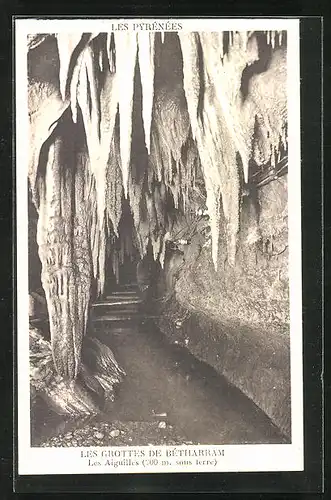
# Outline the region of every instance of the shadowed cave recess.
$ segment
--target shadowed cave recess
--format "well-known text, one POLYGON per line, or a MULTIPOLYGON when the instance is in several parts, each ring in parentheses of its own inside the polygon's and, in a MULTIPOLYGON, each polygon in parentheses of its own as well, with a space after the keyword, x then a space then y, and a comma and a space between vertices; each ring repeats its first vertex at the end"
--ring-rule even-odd
MULTIPOLYGON (((143 338, 144 352, 155 349, 155 359, 160 359, 159 377, 170 376, 164 360, 180 351, 183 362, 206 378, 213 379, 212 395, 222 400, 224 390, 245 396, 281 437, 278 442, 291 440, 289 309, 288 282, 286 32, 172 33, 114 33, 35 35, 28 37, 28 96, 30 127, 29 185, 29 263, 31 419, 41 405, 57 415, 73 418, 110 415, 118 399, 130 407, 130 399, 119 388, 141 371, 137 358, 147 364, 136 336, 143 338), (126 357, 136 356, 137 372, 132 372, 126 357)), ((232 417, 234 428, 224 442, 245 442, 236 437, 236 417, 232 417)), ((269 442, 254 435, 253 442, 269 442)))

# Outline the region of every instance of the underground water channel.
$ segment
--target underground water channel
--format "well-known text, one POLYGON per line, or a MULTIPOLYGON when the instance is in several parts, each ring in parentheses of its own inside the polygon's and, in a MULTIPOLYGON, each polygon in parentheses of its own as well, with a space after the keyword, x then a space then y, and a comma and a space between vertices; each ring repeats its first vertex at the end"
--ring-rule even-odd
MULTIPOLYGON (((114 422, 131 423, 152 423, 158 421, 179 433, 187 443, 206 444, 283 443, 287 441, 267 416, 247 397, 210 366, 194 357, 187 348, 170 342, 157 326, 153 319, 147 316, 134 319, 113 322, 101 321, 95 324, 93 335, 111 348, 118 362, 126 372, 123 382, 117 386, 115 401, 108 404, 99 415, 86 419, 67 419, 52 412, 42 403, 38 404, 32 419, 32 446, 42 446, 44 442, 54 436, 72 432, 84 426, 96 429, 95 425, 114 422)), ((134 444, 146 444, 146 440, 142 434, 140 443, 139 437, 135 435, 134 444)), ((130 441, 121 440, 121 444, 131 445, 130 441)))

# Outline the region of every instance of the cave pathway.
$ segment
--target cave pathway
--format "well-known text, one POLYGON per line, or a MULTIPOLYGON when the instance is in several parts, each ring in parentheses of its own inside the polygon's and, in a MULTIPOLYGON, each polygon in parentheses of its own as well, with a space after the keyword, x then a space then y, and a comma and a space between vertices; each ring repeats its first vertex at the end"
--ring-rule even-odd
POLYGON ((99 418, 110 421, 124 421, 147 422, 157 419, 179 430, 192 442, 202 444, 276 443, 287 442, 266 415, 248 398, 211 367, 191 355, 187 348, 171 343, 160 331, 151 318, 142 319, 139 315, 139 308, 136 303, 136 293, 131 289, 122 294, 122 300, 127 302, 128 312, 127 317, 117 315, 125 313, 122 305, 110 306, 111 314, 107 313, 107 304, 100 306, 102 313, 95 324, 95 335, 112 349, 116 358, 127 374, 123 382, 119 385, 116 398, 99 418))

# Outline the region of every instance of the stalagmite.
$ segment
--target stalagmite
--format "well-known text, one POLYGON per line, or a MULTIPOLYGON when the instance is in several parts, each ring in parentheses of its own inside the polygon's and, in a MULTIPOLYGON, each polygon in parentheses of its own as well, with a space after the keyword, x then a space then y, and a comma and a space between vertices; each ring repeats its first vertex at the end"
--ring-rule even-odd
POLYGON ((102 225, 100 231, 98 254, 98 277, 97 284, 98 284, 97 291, 98 296, 103 293, 105 285, 105 271, 106 249, 106 238, 105 219, 102 225))
POLYGON ((131 33, 121 32, 116 32, 114 36, 115 37, 116 57, 116 72, 120 88, 119 103, 120 125, 120 140, 121 162, 124 192, 125 197, 127 197, 128 191, 128 182, 130 166, 131 152, 132 120, 132 115, 134 91, 134 79, 137 54, 137 41, 136 36, 131 33))
MULTIPOLYGON (((64 164, 66 149, 71 147, 58 135, 49 148, 45 179, 39 178, 39 193, 40 201, 37 240, 39 248, 39 254, 42 265, 42 281, 46 296, 50 322, 51 339, 54 362, 58 372, 64 377, 74 379, 79 372, 82 340, 85 330, 90 296, 91 276, 87 231, 86 226, 86 213, 81 209, 75 213, 74 205, 71 193, 75 185, 77 207, 79 207, 83 192, 82 183, 82 176, 78 170, 76 183, 73 172, 69 165, 64 164)), ((73 154, 70 159, 74 161, 73 154)))
POLYGON ((162 239, 160 235, 157 236, 151 235, 151 241, 153 252, 153 256, 155 261, 158 259, 161 248, 161 245, 162 239))
POLYGON ((117 285, 119 281, 119 262, 118 253, 114 250, 112 253, 112 268, 116 281, 117 285))
POLYGON ((152 113, 154 93, 154 63, 155 41, 155 34, 146 32, 138 32, 138 52, 142 89, 142 113, 145 135, 145 140, 148 153, 150 152, 151 129, 152 113))
MULTIPOLYGON (((89 216, 85 199, 85 194, 87 174, 89 167, 89 163, 85 154, 76 155, 76 166, 74 190, 75 194, 75 214, 73 232, 74 263, 76 272, 75 271, 72 293, 76 300, 76 304, 72 304, 72 317, 74 348, 74 353, 76 361, 76 375, 79 369, 82 344, 83 338, 85 334, 88 320, 89 309, 91 294, 92 272, 92 267, 90 257, 91 254, 88 227, 88 220, 89 216)), ((70 305, 73 297, 69 297, 69 303, 70 305)))
POLYGON ((167 242, 171 240, 171 233, 167 231, 163 238, 162 243, 162 245, 159 257, 159 261, 161 265, 162 269, 164 269, 165 257, 167 242))
POLYGON ((97 209, 95 208, 93 212, 92 219, 92 237, 93 237, 91 245, 92 256, 93 272, 93 277, 94 277, 96 281, 98 281, 99 273, 99 256, 100 236, 99 223, 97 217, 97 209))

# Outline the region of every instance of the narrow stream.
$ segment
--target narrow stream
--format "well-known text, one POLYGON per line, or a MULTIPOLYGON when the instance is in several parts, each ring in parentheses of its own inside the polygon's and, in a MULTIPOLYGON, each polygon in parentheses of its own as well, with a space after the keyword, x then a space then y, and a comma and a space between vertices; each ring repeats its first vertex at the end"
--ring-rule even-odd
MULTIPOLYGON (((210 366, 198 360, 185 348, 169 342, 151 320, 132 326, 101 322, 96 333, 97 337, 112 349, 116 358, 127 374, 124 380, 118 387, 116 401, 108 405, 102 414, 89 420, 89 423, 105 421, 120 421, 149 422, 159 418, 180 431, 187 439, 200 444, 283 443, 287 441, 264 413, 248 398, 240 391, 229 383, 210 366)), ((40 441, 55 432, 71 430, 86 424, 86 420, 78 421, 64 421, 63 417, 50 414, 42 417, 45 423, 42 429, 37 432, 40 441)))
POLYGON ((266 415, 248 398, 239 390, 230 384, 211 367, 195 358, 186 348, 170 343, 151 321, 147 321, 133 329, 105 327, 99 333, 100 339, 111 347, 116 357, 127 373, 126 379, 119 387, 117 399, 108 412, 109 419, 128 420, 152 420, 155 413, 166 413, 168 422, 183 432, 191 440, 202 444, 249 443, 278 443, 285 442, 284 438, 266 415))

